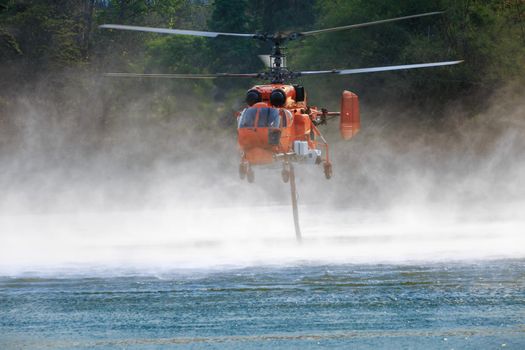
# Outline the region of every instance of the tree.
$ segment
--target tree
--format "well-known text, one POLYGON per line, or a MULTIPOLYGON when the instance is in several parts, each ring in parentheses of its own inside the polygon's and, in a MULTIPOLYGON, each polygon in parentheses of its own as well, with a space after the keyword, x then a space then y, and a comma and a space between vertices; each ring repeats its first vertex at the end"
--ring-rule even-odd
POLYGON ((454 100, 472 100, 472 107, 482 106, 475 102, 481 100, 496 87, 508 81, 525 75, 525 47, 521 38, 521 20, 514 2, 461 0, 387 2, 376 0, 325 1, 318 0, 317 5, 320 13, 316 26, 322 28, 439 10, 447 10, 442 16, 432 16, 323 35, 303 41, 298 55, 292 54, 293 65, 309 69, 326 68, 350 68, 459 59, 465 59, 465 64, 451 67, 344 77, 333 79, 319 79, 311 92, 320 98, 327 99, 336 94, 342 87, 353 88, 366 100, 372 98, 377 105, 377 96, 385 104, 397 104, 401 101, 412 106, 416 105, 427 111, 426 115, 442 115, 442 106, 454 100))

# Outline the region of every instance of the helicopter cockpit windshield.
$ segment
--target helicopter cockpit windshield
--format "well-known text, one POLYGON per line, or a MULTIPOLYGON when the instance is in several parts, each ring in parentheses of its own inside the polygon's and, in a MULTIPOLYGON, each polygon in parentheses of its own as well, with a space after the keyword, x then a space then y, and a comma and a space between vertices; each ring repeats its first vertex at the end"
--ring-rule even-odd
POLYGON ((247 108, 245 109, 244 109, 239 118, 238 128, 250 128, 255 126, 256 117, 257 113, 257 108, 247 108))
POLYGON ((280 124, 280 116, 279 109, 275 108, 264 107, 260 108, 251 107, 244 110, 240 116, 239 121, 238 128, 250 128, 255 127, 255 123, 257 123, 257 127, 266 128, 279 128, 280 124), (258 119, 257 116, 257 110, 258 112, 258 119))
POLYGON ((279 110, 275 108, 260 108, 259 112, 259 116, 257 124, 258 127, 265 127, 278 128, 280 123, 279 124, 280 120, 279 110))

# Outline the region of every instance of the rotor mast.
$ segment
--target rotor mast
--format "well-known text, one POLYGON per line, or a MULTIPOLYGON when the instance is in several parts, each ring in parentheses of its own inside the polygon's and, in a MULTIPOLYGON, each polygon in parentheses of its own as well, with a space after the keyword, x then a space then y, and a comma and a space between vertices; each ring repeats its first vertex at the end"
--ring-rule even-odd
POLYGON ((282 39, 274 39, 274 45, 270 57, 271 61, 270 74, 271 84, 281 83, 285 83, 290 74, 286 66, 286 56, 283 51, 285 48, 281 47, 282 39))
POLYGON ((285 47, 282 45, 287 41, 294 40, 300 37, 300 33, 295 32, 290 34, 278 33, 272 35, 264 34, 256 34, 253 38, 267 42, 272 42, 273 44, 272 50, 270 56, 270 66, 268 71, 262 74, 264 78, 269 80, 273 84, 282 84, 298 76, 293 72, 288 70, 286 63, 286 56, 284 53, 285 47))

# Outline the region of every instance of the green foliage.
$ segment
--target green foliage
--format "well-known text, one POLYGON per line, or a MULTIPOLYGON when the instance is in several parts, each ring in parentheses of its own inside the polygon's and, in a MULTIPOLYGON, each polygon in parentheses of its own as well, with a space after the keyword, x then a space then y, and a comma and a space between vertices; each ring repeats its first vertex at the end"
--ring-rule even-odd
POLYGON ((32 69, 52 68, 67 65, 74 65, 82 61, 82 52, 78 44, 79 24, 65 6, 37 1, 30 1, 6 7, 0 15, 5 26, 1 31, 5 41, 32 69))
MULTIPOLYGON (((223 37, 219 37, 215 39, 210 39, 209 46, 213 53, 209 66, 216 71, 223 72, 248 72, 258 65, 257 58, 254 54, 255 50, 255 43, 249 40, 240 40, 237 38, 223 37)), ((248 0, 215 0, 212 14, 209 23, 209 30, 222 32, 247 33, 253 32, 253 25, 252 18, 248 16, 248 0)))
POLYGON ((255 0, 249 2, 249 12, 253 18, 254 28, 259 31, 264 32, 271 33, 279 31, 296 31, 308 28, 315 22, 315 13, 314 8, 315 0, 255 0))
POLYGON ((366 99, 376 100, 378 95, 385 104, 401 100, 409 104, 416 104, 438 115, 443 111, 439 106, 455 100, 472 100, 473 105, 479 105, 476 101, 510 80, 523 79, 525 71, 524 18, 524 3, 520 1, 488 1, 460 0, 387 2, 376 0, 326 1, 318 0, 317 5, 320 13, 316 26, 322 28, 440 10, 447 11, 443 15, 428 17, 357 29, 346 32, 324 34, 295 45, 293 49, 300 49, 300 54, 292 56, 294 66, 311 69, 347 68, 414 63, 461 59, 466 61, 460 66, 392 73, 381 73, 343 78, 336 82, 332 79, 319 81, 311 91, 316 96, 324 99, 339 92, 342 81, 349 88, 353 88, 366 99))
POLYGON ((0 48, 1 46, 0 55, 3 57, 0 57, 6 59, 6 58, 22 54, 18 43, 13 35, 3 28, 0 28, 0 48))
POLYGON ((192 73, 197 73, 201 72, 207 67, 210 51, 204 38, 184 36, 162 36, 148 42, 146 65, 148 71, 165 72, 192 73))

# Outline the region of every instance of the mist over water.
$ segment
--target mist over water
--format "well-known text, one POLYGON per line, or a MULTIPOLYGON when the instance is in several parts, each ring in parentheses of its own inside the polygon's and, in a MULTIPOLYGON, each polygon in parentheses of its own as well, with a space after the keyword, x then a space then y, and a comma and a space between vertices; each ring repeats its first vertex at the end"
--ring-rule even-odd
POLYGON ((16 132, 3 140, 0 156, 2 163, 0 182, 3 189, 0 201, 0 274, 14 274, 30 271, 45 273, 89 271, 96 273, 131 271, 156 272, 182 268, 220 268, 253 265, 287 265, 301 263, 368 263, 516 258, 525 258, 525 219, 522 214, 525 203, 525 110, 520 89, 509 89, 495 94, 489 110, 471 118, 459 118, 461 110, 450 108, 450 118, 434 123, 417 122, 417 110, 374 110, 372 106, 362 106, 362 132, 349 142, 338 141, 337 123, 326 128, 325 133, 334 153, 334 179, 325 181, 321 168, 301 166, 297 168, 301 224, 304 240, 300 246, 295 242, 288 184, 281 183, 280 169, 256 169, 256 184, 249 184, 238 179, 234 125, 217 133, 191 124, 192 112, 184 113, 172 120, 149 120, 142 101, 133 101, 125 114, 110 125, 100 125, 94 116, 103 108, 98 95, 87 96, 80 113, 59 119, 56 111, 30 96, 20 98, 8 119, 16 132))

